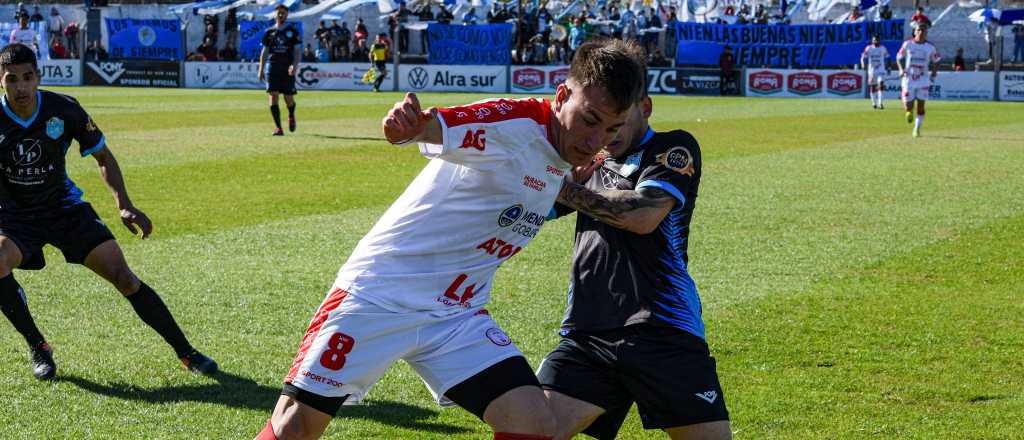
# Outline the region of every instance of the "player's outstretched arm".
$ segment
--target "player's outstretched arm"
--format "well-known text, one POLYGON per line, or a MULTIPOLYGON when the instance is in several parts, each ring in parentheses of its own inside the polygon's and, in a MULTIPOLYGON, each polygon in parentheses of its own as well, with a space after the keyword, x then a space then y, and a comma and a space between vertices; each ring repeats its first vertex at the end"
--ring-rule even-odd
POLYGON ((106 147, 92 154, 98 165, 102 178, 113 194, 122 222, 132 234, 138 234, 140 230, 142 239, 148 238, 152 231, 152 223, 142 211, 134 207, 128 195, 121 170, 112 152, 106 147))
POLYGON ((654 231, 676 203, 676 198, 664 190, 654 187, 643 187, 635 191, 627 190, 603 190, 595 191, 568 181, 564 181, 558 196, 557 201, 580 212, 612 226, 639 234, 647 234, 654 231))
POLYGON ((412 142, 422 142, 434 144, 443 144, 443 138, 441 126, 435 109, 423 111, 415 93, 407 93, 404 99, 395 104, 382 121, 383 130, 386 140, 393 144, 404 144, 412 142))

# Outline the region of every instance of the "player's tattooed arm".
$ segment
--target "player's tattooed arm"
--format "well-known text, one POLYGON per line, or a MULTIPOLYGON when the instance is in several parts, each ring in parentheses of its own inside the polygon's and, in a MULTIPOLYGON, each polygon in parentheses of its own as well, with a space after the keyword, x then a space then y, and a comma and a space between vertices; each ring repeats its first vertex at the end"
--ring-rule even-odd
POLYGON ((623 190, 592 190, 580 185, 566 181, 563 184, 558 197, 559 202, 609 225, 635 233, 642 234, 652 233, 676 203, 676 199, 666 191, 655 187, 644 187, 635 191, 623 190))

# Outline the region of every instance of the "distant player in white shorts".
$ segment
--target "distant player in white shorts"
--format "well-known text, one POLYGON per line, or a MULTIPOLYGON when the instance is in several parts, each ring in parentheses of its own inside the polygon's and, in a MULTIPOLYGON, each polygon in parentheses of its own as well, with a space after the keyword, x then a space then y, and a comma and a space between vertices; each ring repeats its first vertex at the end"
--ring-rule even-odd
POLYGON ((410 93, 383 118, 384 137, 393 144, 417 144, 429 163, 360 242, 340 270, 334 285, 313 317, 272 415, 257 440, 319 438, 344 402, 358 402, 396 360, 405 360, 419 375, 439 404, 457 404, 484 420, 494 431, 494 440, 548 440, 555 434, 555 419, 530 365, 485 309, 493 286, 493 276, 501 263, 519 253, 540 230, 571 167, 590 164, 595 154, 617 134, 633 104, 639 100, 645 80, 642 66, 633 56, 635 47, 618 40, 582 45, 573 61, 567 81, 558 87, 553 99, 493 99, 463 106, 423 111, 415 94, 410 93))
POLYGON ((884 78, 887 73, 886 66, 890 55, 886 47, 882 45, 879 37, 876 35, 872 37, 871 44, 865 47, 861 57, 860 63, 861 69, 866 69, 868 78, 869 92, 872 103, 872 108, 877 109, 884 109, 883 97, 884 83, 884 78))
POLYGON ((904 42, 897 54, 897 63, 900 73, 902 89, 901 95, 906 111, 906 119, 908 123, 914 122, 913 137, 919 137, 925 113, 925 103, 929 95, 929 89, 937 74, 937 64, 941 57, 934 45, 927 41, 928 26, 921 24, 914 30, 914 37, 904 42), (915 99, 917 103, 917 115, 915 119, 912 113, 915 99))

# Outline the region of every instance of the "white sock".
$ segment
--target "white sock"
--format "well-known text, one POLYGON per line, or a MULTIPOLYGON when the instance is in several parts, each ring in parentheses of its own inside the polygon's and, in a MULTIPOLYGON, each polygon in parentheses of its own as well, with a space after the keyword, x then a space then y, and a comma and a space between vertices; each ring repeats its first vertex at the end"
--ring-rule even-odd
POLYGON ((915 119, 914 128, 915 131, 919 130, 923 122, 924 116, 925 115, 917 115, 915 119))
POLYGON ((877 102, 879 106, 882 106, 883 104, 883 93, 881 89, 880 88, 877 92, 877 102))
POLYGON ((871 101, 873 106, 877 106, 877 100, 874 92, 872 92, 870 93, 871 101))

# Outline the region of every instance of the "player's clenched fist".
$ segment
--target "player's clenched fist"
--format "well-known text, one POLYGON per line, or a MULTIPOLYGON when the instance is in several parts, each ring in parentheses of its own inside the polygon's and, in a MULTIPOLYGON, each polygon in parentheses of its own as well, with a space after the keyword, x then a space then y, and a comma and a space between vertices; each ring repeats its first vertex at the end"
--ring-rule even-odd
POLYGON ((393 144, 401 144, 416 140, 423 140, 422 134, 429 128, 430 122, 435 121, 434 114, 435 110, 423 111, 415 93, 407 93, 403 101, 397 102, 382 121, 384 134, 387 141, 393 144))

